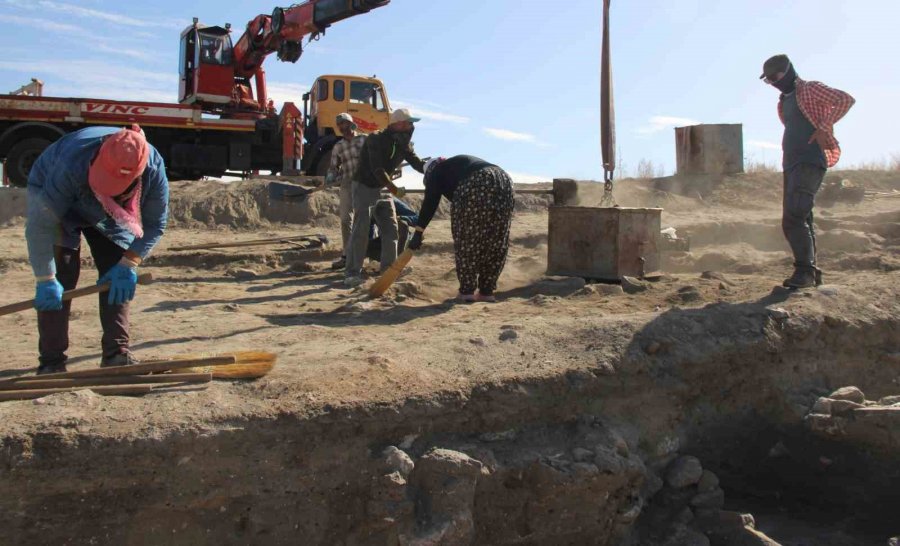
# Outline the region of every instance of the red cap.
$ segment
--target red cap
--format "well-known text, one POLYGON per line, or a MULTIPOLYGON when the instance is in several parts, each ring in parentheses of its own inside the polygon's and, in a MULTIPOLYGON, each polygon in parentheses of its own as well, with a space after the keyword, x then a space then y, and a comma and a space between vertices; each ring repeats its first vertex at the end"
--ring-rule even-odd
POLYGON ((98 153, 89 170, 89 185, 96 194, 113 197, 122 194, 131 184, 135 179, 142 175, 149 159, 149 146, 143 133, 139 126, 135 124, 109 136, 102 144, 98 153))

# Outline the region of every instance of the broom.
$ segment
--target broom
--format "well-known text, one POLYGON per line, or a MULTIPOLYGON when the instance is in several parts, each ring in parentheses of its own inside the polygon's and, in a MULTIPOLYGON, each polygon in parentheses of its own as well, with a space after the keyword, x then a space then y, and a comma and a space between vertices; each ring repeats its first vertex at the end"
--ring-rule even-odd
POLYGON ((177 369, 181 373, 190 373, 211 374, 214 379, 253 379, 262 377, 274 368, 277 358, 274 353, 257 351, 243 351, 229 354, 235 358, 235 363, 224 365, 193 366, 177 369))
POLYGON ((369 297, 376 298, 382 296, 386 291, 396 280, 413 257, 414 251, 408 248, 401 253, 401 254, 395 261, 375 282, 369 289, 369 297))
POLYGON ((190 356, 152 361, 137 364, 105 368, 99 368, 8 379, 0 382, 0 390, 6 383, 54 379, 71 379, 122 376, 139 376, 152 373, 164 373, 176 370, 181 373, 206 373, 217 379, 252 379, 264 376, 273 368, 277 357, 274 353, 260 352, 241 352, 214 356, 190 356))

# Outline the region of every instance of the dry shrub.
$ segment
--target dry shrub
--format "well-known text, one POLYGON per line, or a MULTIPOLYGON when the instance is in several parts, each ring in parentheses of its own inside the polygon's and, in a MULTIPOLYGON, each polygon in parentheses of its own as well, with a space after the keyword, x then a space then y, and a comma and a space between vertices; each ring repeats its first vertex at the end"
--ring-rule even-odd
POLYGON ((745 162, 745 172, 750 173, 768 173, 779 172, 781 169, 776 163, 750 159, 745 162))

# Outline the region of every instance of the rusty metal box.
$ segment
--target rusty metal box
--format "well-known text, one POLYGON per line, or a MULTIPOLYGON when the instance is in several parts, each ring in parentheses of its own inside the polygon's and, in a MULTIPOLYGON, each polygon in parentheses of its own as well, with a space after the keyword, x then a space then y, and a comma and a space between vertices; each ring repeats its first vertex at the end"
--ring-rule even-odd
POLYGON ((616 280, 624 276, 641 277, 660 270, 661 208, 627 208, 623 207, 605 208, 565 206, 550 206, 549 211, 548 260, 548 274, 608 280, 616 280))
POLYGON ((675 128, 677 175, 705 174, 731 174, 744 172, 742 124, 704 124, 693 126, 679 127, 675 128))

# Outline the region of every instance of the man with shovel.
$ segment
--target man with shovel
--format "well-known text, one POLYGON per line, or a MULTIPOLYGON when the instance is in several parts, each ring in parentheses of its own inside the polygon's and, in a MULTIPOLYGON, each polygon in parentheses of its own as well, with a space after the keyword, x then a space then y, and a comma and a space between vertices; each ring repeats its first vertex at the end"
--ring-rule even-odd
POLYGON ((401 200, 405 194, 404 190, 394 185, 391 175, 405 161, 417 171, 424 174, 424 162, 415 153, 411 140, 415 123, 420 119, 413 117, 407 109, 398 109, 391 113, 389 125, 385 130, 373 133, 366 140, 362 148, 357 175, 353 185, 353 223, 345 273, 345 285, 350 287, 357 286, 363 282, 361 275, 369 237, 370 221, 374 216, 382 237, 381 256, 382 272, 397 259, 398 228, 394 203, 390 200, 381 200, 381 192, 384 188, 401 200))
POLYGON ((101 368, 136 363, 129 350, 129 303, 135 295, 137 280, 136 269, 159 241, 166 227, 168 207, 168 182, 162 157, 147 141, 140 127, 134 125, 129 128, 91 127, 67 134, 48 147, 34 163, 28 179, 26 238, 30 261, 36 280, 35 306, 38 312, 39 348, 39 374, 66 372, 70 301, 62 302, 63 291, 75 288, 79 277, 81 237, 85 238, 99 273, 98 284, 110 283, 110 291, 99 295, 100 318, 103 331, 101 368))
POLYGON ((781 92, 778 105, 778 115, 784 126, 782 146, 784 187, 782 229, 794 255, 794 272, 782 285, 789 288, 805 288, 822 284, 821 272, 817 266, 813 211, 815 196, 821 186, 826 170, 838 162, 841 152, 832 128, 849 110, 856 101, 848 94, 815 81, 801 80, 787 55, 775 55, 764 63, 761 79, 781 92))

